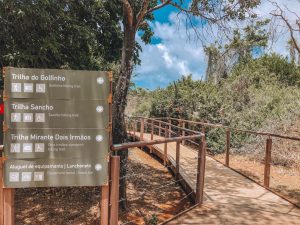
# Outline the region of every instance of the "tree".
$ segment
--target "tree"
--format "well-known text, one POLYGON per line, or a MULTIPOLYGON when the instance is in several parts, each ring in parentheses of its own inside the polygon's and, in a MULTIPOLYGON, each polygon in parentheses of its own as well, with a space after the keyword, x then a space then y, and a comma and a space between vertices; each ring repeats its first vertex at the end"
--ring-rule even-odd
POLYGON ((255 50, 259 52, 267 46, 270 34, 265 27, 271 21, 268 19, 261 21, 257 21, 248 25, 241 30, 235 28, 232 33, 232 37, 228 44, 223 47, 215 43, 215 44, 205 48, 205 52, 208 57, 208 64, 206 72, 206 80, 211 81, 215 84, 218 84, 222 79, 226 79, 231 69, 236 65, 242 63, 246 63, 253 58, 253 54, 255 50))
POLYGON ((0 67, 6 66, 25 67, 61 68, 64 67, 74 69, 103 69, 104 64, 119 60, 122 41, 121 38, 121 28, 119 24, 119 18, 106 1, 81 0, 77 1, 63 0, 36 1, 28 0, 8 0, 4 1, 0 1, 0 67))
MULTIPOLYGON (((138 30, 144 32, 142 39, 144 42, 149 43, 153 34, 148 23, 149 21, 154 19, 153 12, 161 9, 167 6, 171 6, 175 8, 181 13, 186 14, 188 19, 191 24, 194 23, 190 16, 196 16, 206 21, 207 24, 220 22, 220 25, 225 22, 231 19, 246 19, 246 13, 252 17, 256 15, 250 11, 259 4, 260 0, 247 1, 233 0, 218 0, 214 1, 204 0, 192 0, 190 4, 186 4, 186 1, 180 0, 116 0, 112 2, 117 8, 118 2, 122 2, 122 6, 123 38, 121 65, 120 72, 115 82, 113 112, 113 143, 123 143, 126 139, 127 135, 126 135, 124 115, 126 104, 128 91, 130 83, 132 72, 134 65, 134 58, 136 47, 135 37, 138 30)), ((126 173, 125 165, 127 156, 127 151, 123 151, 119 153, 121 157, 121 176, 124 177, 126 173)), ((125 186, 126 180, 122 178, 121 183, 121 191, 120 189, 121 198, 126 199, 126 191, 125 186)))

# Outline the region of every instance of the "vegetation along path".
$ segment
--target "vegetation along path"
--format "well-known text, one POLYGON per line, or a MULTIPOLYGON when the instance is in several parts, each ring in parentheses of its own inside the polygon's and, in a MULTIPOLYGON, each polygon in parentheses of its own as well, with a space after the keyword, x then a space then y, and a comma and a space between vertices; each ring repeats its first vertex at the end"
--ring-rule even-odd
MULTIPOLYGON (((204 193, 205 197, 203 207, 197 207, 167 223, 169 224, 299 224, 300 218, 300 209, 278 196, 243 176, 237 173, 211 158, 207 157, 206 161, 205 182, 205 186, 204 193)), ((191 187, 195 188, 197 165, 197 152, 185 145, 180 145, 180 174, 191 187)), ((168 157, 173 166, 175 163, 176 143, 168 143, 168 157)), ((163 154, 164 144, 159 144, 154 147, 163 154)), ((150 134, 144 133, 144 141, 152 139, 150 134)), ((161 139, 161 137, 154 135, 154 139, 161 139)), ((139 133, 135 133, 139 137, 139 133)))

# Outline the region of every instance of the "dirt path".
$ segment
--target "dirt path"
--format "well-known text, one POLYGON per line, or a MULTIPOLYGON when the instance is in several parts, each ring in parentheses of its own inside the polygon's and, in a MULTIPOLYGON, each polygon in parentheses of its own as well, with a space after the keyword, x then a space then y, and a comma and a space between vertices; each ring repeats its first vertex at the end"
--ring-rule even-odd
MULTIPOLYGON (((190 201, 177 183, 175 183, 173 178, 165 167, 164 167, 157 161, 139 149, 133 149, 129 151, 128 180, 128 211, 120 211, 121 221, 125 223, 133 220, 132 224, 143 224, 147 221, 163 221, 191 206, 190 201)), ((83 187, 81 188, 40 188, 16 189, 15 201, 16 213, 16 225, 23 225, 28 224, 33 225, 100 225, 100 219, 99 201, 101 197, 100 187, 83 187)))

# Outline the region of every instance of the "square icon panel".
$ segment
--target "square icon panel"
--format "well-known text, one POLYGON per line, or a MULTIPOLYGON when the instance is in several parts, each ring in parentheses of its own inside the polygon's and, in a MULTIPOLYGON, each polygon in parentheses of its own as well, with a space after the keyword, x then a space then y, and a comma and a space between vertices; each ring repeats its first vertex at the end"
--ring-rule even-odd
POLYGON ((9 172, 9 182, 19 182, 19 172, 9 172))
POLYGON ((24 89, 23 87, 24 92, 28 93, 32 93, 33 91, 33 83, 24 83, 24 89))
POLYGON ((22 89, 21 83, 11 83, 11 92, 18 93, 19 93, 23 90, 22 89))
POLYGON ((23 122, 33 122, 33 113, 24 113, 23 116, 23 122))
POLYGON ((11 122, 21 122, 21 113, 11 113, 11 122))
POLYGON ((34 150, 32 149, 33 147, 32 143, 23 143, 23 152, 26 153, 30 153, 34 150))
POLYGON ((45 84, 36 84, 36 93, 45 93, 45 89, 46 90, 45 84))
POLYGON ((36 113, 35 116, 35 122, 45 122, 45 113, 36 113))
POLYGON ((45 148, 45 144, 43 143, 35 143, 35 152, 44 152, 45 148))
POLYGON ((10 152, 13 153, 19 153, 21 150, 21 144, 19 143, 11 143, 10 148, 10 152))
POLYGON ((34 181, 44 181, 44 172, 34 172, 34 181))
POLYGON ((21 181, 24 182, 30 182, 32 179, 32 172, 22 172, 21 177, 21 181))

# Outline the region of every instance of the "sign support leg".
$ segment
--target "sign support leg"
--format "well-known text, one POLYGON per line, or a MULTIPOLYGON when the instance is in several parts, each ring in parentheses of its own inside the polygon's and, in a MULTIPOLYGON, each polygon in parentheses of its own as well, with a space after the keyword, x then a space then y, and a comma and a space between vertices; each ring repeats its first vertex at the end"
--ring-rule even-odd
POLYGON ((4 225, 4 207, 3 209, 4 205, 4 192, 3 185, 4 187, 3 180, 3 159, 1 155, 0 160, 0 225, 4 225))
POLYGON ((10 188, 5 188, 3 194, 4 192, 4 224, 7 225, 13 225, 15 224, 14 217, 14 189, 10 188))
POLYGON ((109 213, 109 185, 105 185, 101 186, 102 191, 101 192, 101 225, 108 225, 109 213))

